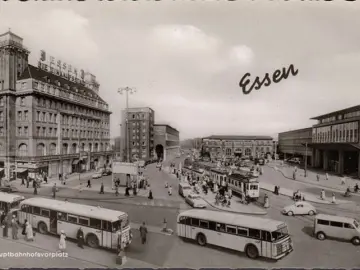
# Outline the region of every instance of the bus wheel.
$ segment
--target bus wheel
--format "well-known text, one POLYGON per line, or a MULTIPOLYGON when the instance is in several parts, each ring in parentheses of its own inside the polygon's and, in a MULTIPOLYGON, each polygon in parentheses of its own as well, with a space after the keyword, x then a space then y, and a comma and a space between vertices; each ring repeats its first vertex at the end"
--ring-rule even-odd
POLYGON ((99 246, 99 241, 96 235, 92 234, 90 234, 86 237, 86 241, 87 245, 91 247, 92 248, 98 248, 99 246))
POLYGON ((322 232, 318 232, 316 236, 317 238, 317 239, 321 240, 325 240, 326 239, 326 235, 322 232))
POLYGON ((38 231, 42 234, 46 234, 48 233, 48 229, 46 224, 43 222, 39 222, 38 225, 38 231))
POLYGON ((200 246, 205 246, 207 242, 206 239, 205 235, 201 233, 199 233, 196 238, 197 242, 200 246))
POLYGON ((356 237, 354 237, 351 241, 353 245, 357 246, 360 245, 360 238, 356 237))
POLYGON ((254 259, 258 258, 259 254, 258 249, 253 245, 251 244, 247 246, 245 251, 247 256, 248 257, 252 259, 254 259))

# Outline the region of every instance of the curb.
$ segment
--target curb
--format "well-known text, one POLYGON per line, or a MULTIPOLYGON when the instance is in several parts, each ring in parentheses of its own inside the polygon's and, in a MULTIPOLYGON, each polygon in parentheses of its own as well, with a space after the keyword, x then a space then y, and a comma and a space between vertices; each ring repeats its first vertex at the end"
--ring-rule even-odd
POLYGON ((242 214, 246 214, 261 215, 265 215, 268 213, 265 211, 261 211, 263 212, 257 211, 258 212, 247 211, 249 212, 243 211, 237 211, 229 210, 218 207, 211 203, 206 199, 203 198, 205 202, 206 202, 211 206, 216 209, 219 210, 226 212, 233 213, 242 214))

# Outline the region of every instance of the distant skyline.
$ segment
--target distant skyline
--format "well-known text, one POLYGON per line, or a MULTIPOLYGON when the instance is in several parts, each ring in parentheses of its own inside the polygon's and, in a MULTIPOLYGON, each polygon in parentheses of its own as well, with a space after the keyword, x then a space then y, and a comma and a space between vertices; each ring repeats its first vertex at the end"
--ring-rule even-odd
POLYGON ((129 97, 130 107, 151 107, 155 112, 155 122, 170 125, 180 131, 181 139, 219 135, 267 135, 276 138, 279 132, 309 127, 315 123, 311 117, 360 104, 357 79, 360 68, 360 6, 359 2, 337 1, 328 2, 318 1, 213 1, 190 1, 132 2, 122 1, 104 2, 98 1, 76 2, 27 2, 9 1, 0 3, 0 33, 5 33, 10 27, 12 32, 24 38, 24 44, 31 51, 30 64, 37 65, 40 49, 72 65, 88 70, 96 76, 100 84, 100 96, 108 102, 113 113, 111 117, 111 138, 119 135, 120 113, 125 107, 125 96, 117 93, 118 88, 127 86, 137 88, 137 93, 129 97), (299 70, 298 74, 247 95, 242 94, 239 82, 243 75, 249 71, 253 82, 256 76, 263 78, 266 72, 271 73, 292 64, 299 70))

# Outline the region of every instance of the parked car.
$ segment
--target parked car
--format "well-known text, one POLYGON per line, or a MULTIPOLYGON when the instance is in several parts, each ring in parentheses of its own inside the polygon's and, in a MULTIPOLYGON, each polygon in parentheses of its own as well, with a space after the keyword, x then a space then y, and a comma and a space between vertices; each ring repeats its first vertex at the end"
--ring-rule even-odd
POLYGON ((317 213, 316 208, 309 203, 308 202, 300 201, 294 204, 284 207, 284 210, 283 208, 282 213, 289 216, 300 215, 314 215, 317 213))
POLYGON ((0 188, 0 192, 13 193, 18 192, 18 189, 16 187, 12 186, 1 186, 0 188))
POLYGON ((112 174, 112 171, 108 169, 106 171, 105 169, 102 173, 102 176, 107 176, 112 174))
POLYGON ((293 164, 295 164, 300 165, 301 163, 301 162, 300 158, 291 158, 286 161, 293 164))
POLYGON ((191 206, 195 208, 206 208, 207 204, 201 197, 200 195, 194 193, 190 193, 185 199, 186 202, 191 206))
POLYGON ((97 179, 102 177, 102 173, 101 172, 97 172, 92 175, 92 179, 97 179))
POLYGON ((187 197, 192 191, 192 187, 186 182, 180 182, 178 187, 178 191, 179 195, 183 197, 187 197))

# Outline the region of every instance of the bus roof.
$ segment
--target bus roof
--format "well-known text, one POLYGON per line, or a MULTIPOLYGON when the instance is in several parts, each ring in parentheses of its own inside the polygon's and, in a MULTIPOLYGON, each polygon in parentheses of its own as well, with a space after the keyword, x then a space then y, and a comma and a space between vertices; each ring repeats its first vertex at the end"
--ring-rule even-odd
POLYGON ((12 194, 1 192, 0 193, 0 201, 7 202, 7 203, 11 203, 17 201, 26 199, 25 198, 25 197, 20 195, 12 194))
POLYGON ((209 210, 195 209, 191 209, 180 213, 179 216, 184 216, 206 220, 217 222, 244 227, 270 231, 270 232, 275 231, 281 228, 286 226, 285 222, 269 219, 251 216, 237 214, 233 213, 216 211, 209 210))
POLYGON ((320 219, 332 221, 341 222, 349 222, 354 220, 354 218, 339 216, 323 214, 318 214, 317 216, 316 214, 316 219, 320 219))
POLYGON ((57 211, 80 216, 98 219, 114 222, 120 219, 118 218, 124 215, 128 215, 125 212, 104 208, 93 206, 74 203, 44 198, 30 198, 21 202, 21 205, 25 204, 28 205, 44 208, 57 211))

